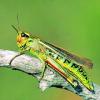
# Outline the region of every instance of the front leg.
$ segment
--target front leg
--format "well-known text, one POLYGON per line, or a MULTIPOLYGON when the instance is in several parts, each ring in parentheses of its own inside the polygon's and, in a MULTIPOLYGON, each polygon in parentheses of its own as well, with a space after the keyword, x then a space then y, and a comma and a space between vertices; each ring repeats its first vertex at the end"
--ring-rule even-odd
MULTIPOLYGON (((25 49, 24 51, 20 51, 18 54, 13 57, 9 63, 10 66, 12 62, 16 57, 23 55, 25 53, 25 49)), ((13 67, 12 69, 14 69, 13 67)))

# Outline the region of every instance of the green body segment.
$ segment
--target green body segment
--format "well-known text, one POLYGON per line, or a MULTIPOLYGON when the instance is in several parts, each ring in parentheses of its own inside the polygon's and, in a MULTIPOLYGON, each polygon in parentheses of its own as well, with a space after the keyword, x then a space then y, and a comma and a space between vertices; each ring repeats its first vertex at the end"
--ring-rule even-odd
MULTIPOLYGON (((71 76, 69 75, 71 75, 77 79, 80 80, 83 85, 91 91, 95 90, 94 89, 92 82, 91 82, 87 76, 87 73, 83 70, 82 66, 81 66, 77 64, 71 60, 67 58, 55 53, 52 51, 48 49, 47 48, 46 52, 41 52, 37 50, 34 51, 33 49, 30 49, 30 53, 31 53, 36 56, 42 61, 47 61, 47 60, 52 63, 52 65, 58 66, 57 67, 58 70, 57 71, 70 83, 75 87, 79 84, 73 82, 73 80, 75 80, 73 77, 71 80, 71 76)), ((53 66, 52 68, 54 69, 53 66)))

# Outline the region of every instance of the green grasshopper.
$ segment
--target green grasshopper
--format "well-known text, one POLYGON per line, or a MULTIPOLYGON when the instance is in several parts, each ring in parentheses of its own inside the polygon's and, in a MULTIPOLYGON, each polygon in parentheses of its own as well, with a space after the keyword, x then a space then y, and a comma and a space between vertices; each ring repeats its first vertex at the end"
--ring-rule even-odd
POLYGON ((66 81, 70 83, 75 90, 79 90, 77 91, 79 92, 83 91, 81 90, 81 86, 79 84, 80 81, 87 89, 93 93, 95 93, 94 91, 94 87, 92 82, 88 77, 88 76, 86 72, 83 68, 83 66, 87 66, 88 68, 92 68, 93 64, 90 60, 86 58, 82 58, 75 55, 63 49, 51 44, 36 37, 34 37, 29 33, 21 31, 14 26, 12 24, 12 26, 17 32, 17 44, 21 51, 21 52, 28 51, 32 54, 36 56, 39 59, 44 62, 50 67, 60 74, 66 81))

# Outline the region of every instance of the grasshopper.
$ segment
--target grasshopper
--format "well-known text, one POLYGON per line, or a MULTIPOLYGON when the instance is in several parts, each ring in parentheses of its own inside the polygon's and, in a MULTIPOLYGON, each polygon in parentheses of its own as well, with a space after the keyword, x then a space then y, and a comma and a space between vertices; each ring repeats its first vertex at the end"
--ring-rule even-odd
POLYGON ((22 31, 21 31, 14 26, 12 24, 12 27, 16 30, 17 34, 17 44, 21 51, 22 52, 28 51, 33 55, 35 55, 39 59, 47 64, 48 64, 48 66, 55 70, 60 75, 68 82, 70 83, 72 87, 76 90, 78 90, 78 92, 79 92, 83 91, 81 90, 81 86, 79 84, 80 81, 90 92, 95 93, 93 84, 91 80, 89 79, 87 74, 85 70, 84 71, 84 66, 89 67, 87 68, 92 68, 93 66, 93 62, 92 64, 91 60, 77 56, 76 55, 69 52, 68 51, 58 47, 54 45, 40 39, 36 37, 33 37, 30 33, 22 31))

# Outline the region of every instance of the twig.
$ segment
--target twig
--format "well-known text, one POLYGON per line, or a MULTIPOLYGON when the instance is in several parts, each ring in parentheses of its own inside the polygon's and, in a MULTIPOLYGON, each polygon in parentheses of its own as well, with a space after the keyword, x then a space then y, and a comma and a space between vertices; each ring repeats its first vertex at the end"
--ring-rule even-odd
POLYGON ((19 53, 14 51, 4 50, 0 50, 0 65, 1 67, 5 67, 13 69, 19 70, 26 73, 31 75, 37 78, 39 82, 39 88, 43 91, 48 88, 52 87, 56 87, 65 89, 70 91, 80 96, 85 100, 100 100, 100 86, 99 86, 94 83, 93 82, 95 89, 95 94, 93 94, 88 90, 80 83, 79 83, 82 88, 82 92, 79 93, 76 91, 74 89, 67 81, 56 72, 52 69, 49 67, 47 67, 44 73, 44 75, 42 79, 41 80, 42 74, 43 72, 45 67, 45 63, 41 62, 38 58, 28 56, 24 54, 23 55, 19 55, 19 53))

